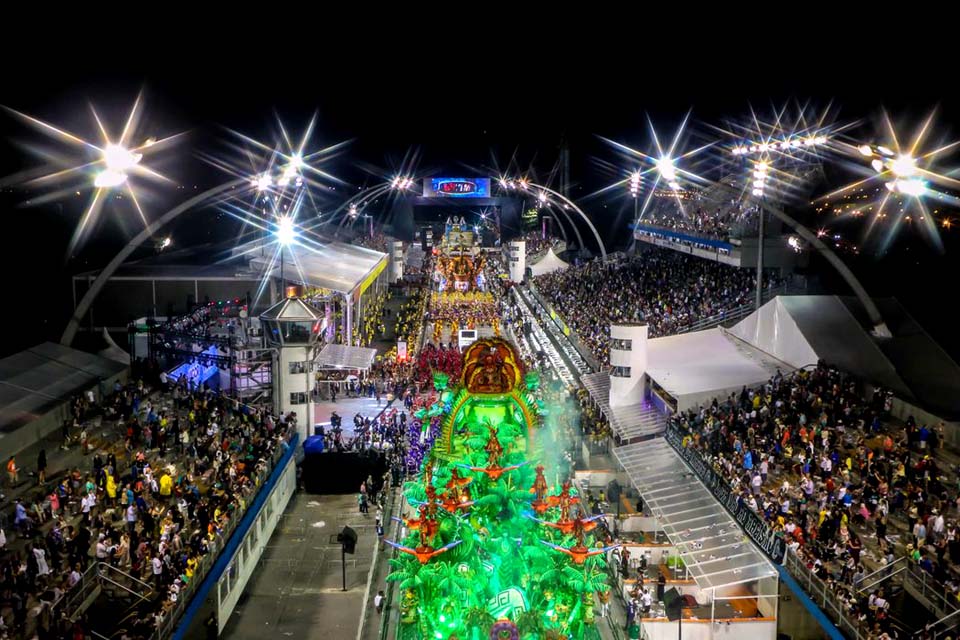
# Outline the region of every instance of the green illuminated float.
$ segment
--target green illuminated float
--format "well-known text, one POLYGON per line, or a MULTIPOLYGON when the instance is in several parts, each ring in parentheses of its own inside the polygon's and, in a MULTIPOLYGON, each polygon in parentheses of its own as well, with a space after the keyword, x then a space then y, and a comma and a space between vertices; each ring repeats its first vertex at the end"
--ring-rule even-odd
POLYGON ((457 388, 448 390, 446 376, 434 378, 439 401, 427 412, 442 416, 442 433, 425 459, 419 479, 404 486, 405 497, 417 514, 404 519, 403 541, 387 542, 399 550, 387 580, 397 582, 400 595, 400 624, 395 637, 401 640, 468 640, 599 639, 594 620, 594 593, 606 591, 605 552, 611 550, 594 539, 598 520, 574 512, 579 499, 568 483, 551 487, 545 478, 541 440, 543 407, 536 395, 540 383, 536 373, 524 373, 514 348, 502 339, 485 339, 472 344, 465 354, 462 377, 457 388))

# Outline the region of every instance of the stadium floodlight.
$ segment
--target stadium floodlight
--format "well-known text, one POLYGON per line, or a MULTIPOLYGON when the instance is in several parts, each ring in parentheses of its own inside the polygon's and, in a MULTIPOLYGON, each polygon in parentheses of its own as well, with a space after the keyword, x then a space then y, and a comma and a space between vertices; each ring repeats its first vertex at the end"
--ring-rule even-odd
POLYGON ((288 216, 283 216, 278 219, 276 234, 277 241, 283 246, 287 246, 291 244, 295 241, 296 235, 293 219, 288 216))
POLYGON ((796 252, 801 252, 801 244, 799 240, 796 236, 790 236, 787 241, 788 246, 796 252))
POLYGON ((874 152, 871 146, 866 144, 864 144, 860 146, 859 145, 858 150, 860 154, 866 157, 872 157, 874 152))
POLYGON ((163 239, 163 240, 161 244, 161 248, 168 248, 172 243, 172 239, 169 235, 163 239))
POLYGON ((142 158, 142 154, 132 152, 128 149, 118 144, 108 144, 103 151, 103 158, 108 170, 120 172, 124 172, 128 171, 138 164, 142 158))
POLYGON ((265 172, 266 173, 261 174, 254 179, 253 183, 258 191, 264 191, 270 188, 273 184, 273 180, 269 173, 265 172))
POLYGON ((414 183, 413 177, 406 176, 395 176, 391 181, 391 188, 399 190, 406 190, 412 187, 414 183))
POLYGON ((113 188, 123 185, 127 179, 127 172, 135 167, 142 158, 142 154, 133 152, 125 147, 118 144, 107 144, 102 151, 102 158, 106 168, 98 172, 94 178, 94 186, 101 188, 113 188))
POLYGON ((912 176, 916 173, 916 159, 907 154, 902 154, 890 162, 889 167, 892 173, 898 178, 908 178, 912 176))
POLYGON ((769 165, 766 160, 755 162, 755 168, 752 173, 754 178, 752 186, 752 194, 758 197, 762 197, 764 194, 765 187, 769 165))
POLYGON ((547 194, 544 192, 540 192, 537 197, 539 202, 543 204, 547 202, 547 194))
POLYGON ((110 189, 121 185, 125 183, 127 179, 127 174, 122 172, 116 171, 109 169, 104 169, 96 174, 94 181, 94 186, 98 188, 103 188, 110 189))
POLYGON ((674 160, 668 156, 660 158, 656 161, 656 167, 661 177, 668 182, 675 182, 677 178, 676 168, 674 160))
POLYGON ((927 186, 926 182, 918 178, 910 178, 908 179, 899 179, 892 182, 893 190, 905 195, 918 198, 923 197, 927 192, 927 186))

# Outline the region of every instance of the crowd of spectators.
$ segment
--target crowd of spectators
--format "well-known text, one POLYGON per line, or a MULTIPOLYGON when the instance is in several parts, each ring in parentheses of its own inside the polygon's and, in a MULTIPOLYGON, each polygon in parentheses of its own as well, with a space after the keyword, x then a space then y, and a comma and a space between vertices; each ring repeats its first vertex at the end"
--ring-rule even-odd
POLYGON ((934 454, 943 441, 943 425, 919 425, 911 416, 903 427, 890 424, 889 395, 877 392, 869 400, 861 383, 822 363, 812 370, 801 370, 789 375, 776 374, 762 389, 744 390, 696 411, 683 412, 673 423, 684 437, 684 446, 695 448, 728 481, 742 503, 759 514, 808 568, 823 579, 870 638, 895 633, 889 622, 888 594, 881 587, 860 592, 863 577, 905 555, 956 594, 960 583, 952 569, 960 560, 960 533, 955 518, 960 499, 934 454))
MULTIPOLYGON (((576 332, 581 342, 590 349, 603 365, 609 362, 609 323, 645 321, 648 325, 650 338, 674 334, 702 319, 750 302, 755 290, 755 271, 736 268, 669 250, 649 248, 637 256, 611 262, 597 260, 533 278, 534 286, 576 332)), ((772 276, 767 283, 774 284, 772 276)))
POLYGON ((759 208, 755 205, 750 205, 734 200, 720 204, 716 203, 711 204, 691 202, 680 203, 673 199, 665 199, 665 201, 646 214, 641 223, 681 232, 690 233, 717 240, 727 240, 732 236, 739 237, 756 231, 759 219, 759 208))
POLYGON ((372 235, 368 233, 357 237, 352 242, 352 244, 384 253, 388 253, 388 240, 387 236, 380 232, 377 232, 372 235))
MULTIPOLYGON (((64 427, 65 443, 81 447, 82 463, 67 469, 56 470, 16 499, 0 562, 0 628, 11 638, 63 638, 88 636, 90 630, 83 617, 72 623, 65 615, 61 600, 94 562, 108 564, 152 587, 147 602, 114 621, 127 638, 149 637, 191 587, 202 558, 220 545, 222 533, 243 513, 280 450, 285 448, 294 417, 276 418, 262 408, 248 406, 205 389, 190 389, 184 385, 145 385, 141 379, 126 386, 118 385, 99 403, 86 398, 74 403, 74 418, 64 427), (117 434, 95 449, 86 432, 96 424, 98 432, 117 434)), ((37 471, 46 467, 46 451, 41 452, 37 471)), ((139 370, 154 379, 155 366, 139 370)))
POLYGON ((526 253, 527 261, 535 258, 544 253, 551 247, 556 245, 559 240, 550 236, 544 237, 542 231, 538 230, 534 230, 525 233, 517 239, 525 242, 526 253))

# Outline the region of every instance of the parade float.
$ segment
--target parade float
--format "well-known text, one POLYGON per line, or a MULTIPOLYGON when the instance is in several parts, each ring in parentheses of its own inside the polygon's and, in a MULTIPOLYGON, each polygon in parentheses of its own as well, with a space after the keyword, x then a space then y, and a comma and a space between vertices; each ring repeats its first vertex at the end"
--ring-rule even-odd
POLYGON ((386 542, 397 549, 388 578, 399 590, 400 623, 394 636, 401 640, 477 640, 598 639, 594 611, 595 593, 606 594, 605 547, 599 537, 601 518, 586 517, 575 491, 557 471, 546 467, 543 408, 536 396, 540 378, 533 372, 525 374, 514 347, 500 338, 477 341, 467 349, 459 383, 451 388, 446 375, 435 375, 433 402, 417 411, 410 435, 419 470, 418 480, 405 484, 404 493, 411 512, 402 520, 400 540, 386 542))

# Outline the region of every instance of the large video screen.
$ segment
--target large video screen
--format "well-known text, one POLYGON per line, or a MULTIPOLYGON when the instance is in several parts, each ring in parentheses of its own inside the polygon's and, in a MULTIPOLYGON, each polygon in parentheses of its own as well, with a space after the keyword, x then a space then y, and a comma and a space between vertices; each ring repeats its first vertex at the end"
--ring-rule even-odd
POLYGON ((424 180, 423 197, 477 198, 491 198, 490 178, 473 178, 441 177, 424 180))

